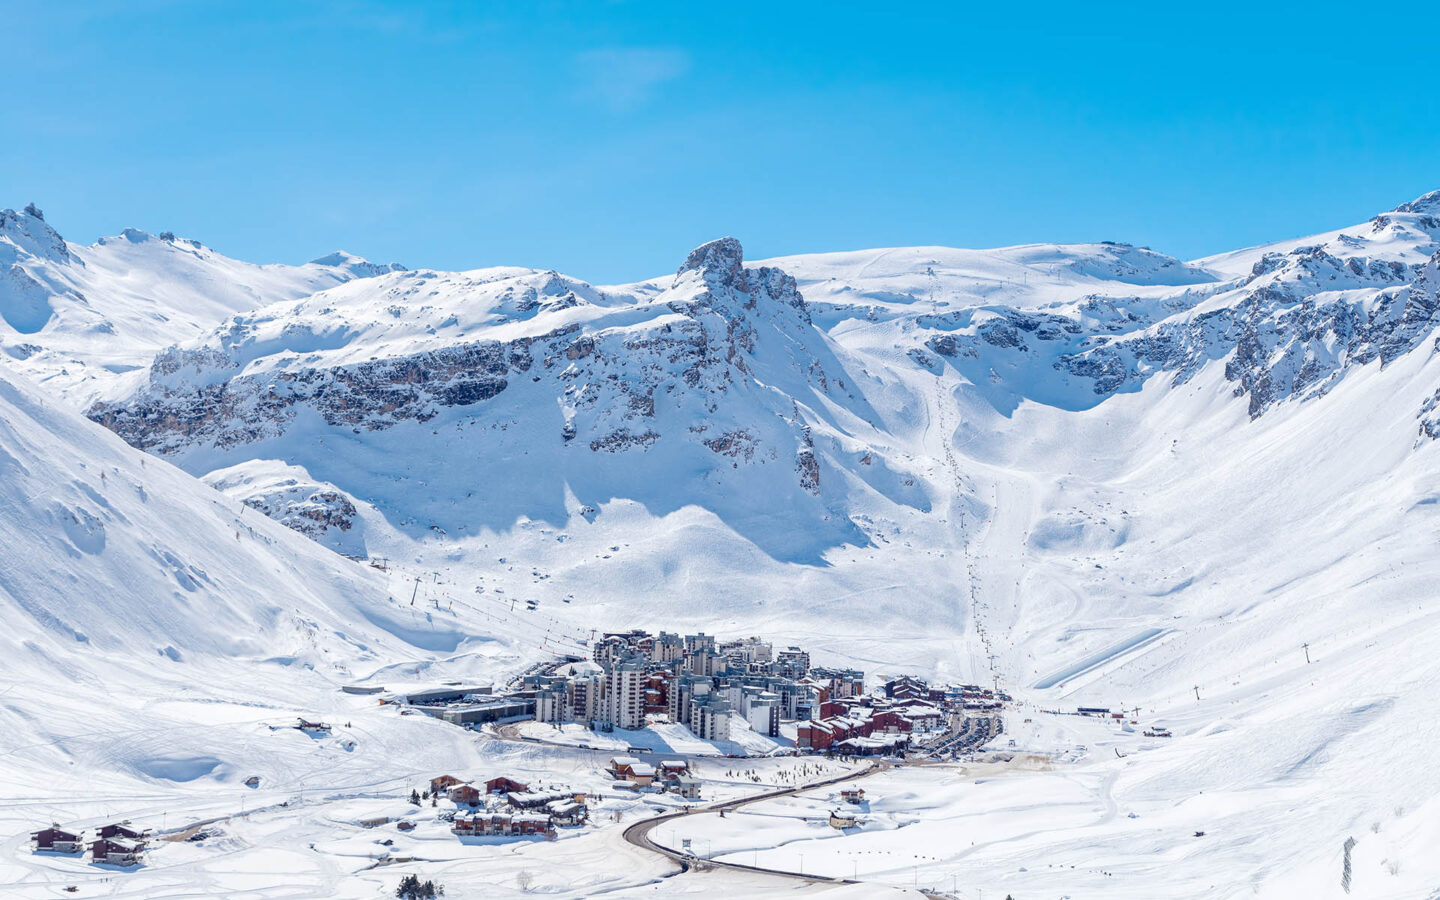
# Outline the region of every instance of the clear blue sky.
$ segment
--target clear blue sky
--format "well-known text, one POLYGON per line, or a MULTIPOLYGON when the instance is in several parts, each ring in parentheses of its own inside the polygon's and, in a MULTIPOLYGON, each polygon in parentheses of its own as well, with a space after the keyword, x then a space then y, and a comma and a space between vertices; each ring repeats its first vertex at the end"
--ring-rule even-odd
POLYGON ((6 75, 0 110, 0 207, 36 201, 67 238, 87 242, 128 225, 191 236, 241 259, 299 262, 337 248, 413 266, 547 265, 593 281, 631 280, 673 270, 691 246, 725 233, 741 238, 749 257, 903 244, 989 246, 1036 241, 1127 240, 1185 257, 1340 227, 1440 186, 1440 103, 1434 49, 1440 22, 1434 4, 1183 5, 1066 4, 686 3, 91 2, 75 4, 0 1, 6 75))

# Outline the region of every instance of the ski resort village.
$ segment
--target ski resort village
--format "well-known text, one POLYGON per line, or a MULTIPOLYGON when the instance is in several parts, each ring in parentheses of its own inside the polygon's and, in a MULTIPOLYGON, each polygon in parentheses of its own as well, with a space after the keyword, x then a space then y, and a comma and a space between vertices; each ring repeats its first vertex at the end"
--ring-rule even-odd
MULTIPOLYGON (((901 755, 913 745, 924 747, 952 734, 968 716, 997 712, 1009 696, 974 684, 935 689, 908 675, 884 682, 883 689, 870 693, 861 670, 811 666, 809 654, 797 646, 775 651, 772 644, 754 637, 718 643, 714 636, 634 630, 597 639, 590 660, 570 657, 536 667, 541 671, 521 675, 512 689, 497 693, 493 686, 450 685, 390 694, 381 702, 398 702, 451 723, 465 726, 532 721, 554 729, 526 727, 505 731, 534 740, 568 743, 583 740, 594 746, 615 732, 652 731, 640 741, 663 741, 662 734, 685 734, 681 741, 697 741, 749 755, 766 755, 793 750, 854 756, 901 755)), ((978 745, 980 734, 998 733, 998 714, 967 742, 978 745)), ((352 693, 381 692, 384 688, 353 686, 352 693)))
MULTIPOLYGON (((84 885, 118 885, 152 867, 169 871, 266 823, 322 820, 337 834, 306 845, 309 851, 352 858, 354 871, 372 873, 434 861, 450 869, 467 861, 500 867, 496 853, 530 846, 521 865, 511 855, 506 879, 520 893, 558 884, 538 843, 618 839, 688 871, 788 878, 816 886, 858 884, 858 855, 849 879, 827 862, 808 873, 754 849, 746 860, 725 848, 762 821, 792 821, 805 841, 824 842, 904 827, 917 798, 903 774, 913 766, 924 782, 934 766, 962 765, 978 773, 1033 770, 1057 755, 1002 738, 1014 701, 1005 691, 974 684, 934 686, 916 675, 871 676, 855 668, 815 664, 807 650, 760 639, 635 629, 583 639, 591 656, 561 655, 515 672, 504 685, 349 682, 337 689, 347 722, 312 715, 266 725, 256 734, 291 737, 318 757, 342 760, 355 753, 373 726, 354 723, 375 716, 435 722, 425 730, 442 743, 469 742, 475 752, 452 754, 473 764, 364 790, 268 789, 274 772, 237 777, 241 808, 208 818, 162 809, 144 822, 53 822, 30 833, 31 858, 56 875, 75 874, 65 892, 85 895, 84 885), (79 876, 86 869, 117 874, 98 880, 79 876)), ((1101 721, 1087 732, 1137 749, 1137 721, 1105 708, 1036 711, 1022 720, 1030 735, 1036 718, 1101 721)), ((932 884, 929 896, 964 896, 932 884)))
POLYGON ((192 236, 130 228, 86 244, 61 237, 59 211, 0 209, 0 898, 271 899, 697 897, 974 900, 1438 898, 1440 613, 1440 192, 1389 203, 1340 229, 1187 260, 1129 243, 1031 244, 985 250, 917 246, 748 260, 737 238, 706 239, 640 281, 601 285, 545 268, 420 269, 334 252, 297 265, 245 263, 192 236))

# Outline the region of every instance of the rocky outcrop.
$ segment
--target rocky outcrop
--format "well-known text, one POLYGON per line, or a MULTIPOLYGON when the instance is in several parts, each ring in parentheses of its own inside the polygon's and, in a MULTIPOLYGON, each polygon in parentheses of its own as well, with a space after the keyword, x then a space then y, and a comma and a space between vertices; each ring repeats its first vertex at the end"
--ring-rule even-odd
MULTIPOLYGON (((775 385, 824 394, 846 390, 843 379, 831 379, 806 305, 791 277, 772 267, 745 268, 740 243, 728 237, 697 248, 650 306, 620 307, 612 316, 592 308, 584 322, 507 340, 469 340, 423 351, 327 366, 319 349, 334 347, 367 328, 396 327, 346 321, 346 307, 316 301, 308 311, 273 309, 231 319, 202 344, 169 348, 153 360, 145 386, 120 402, 96 403, 88 414, 135 446, 166 455, 183 455, 200 447, 245 454, 244 446, 284 435, 301 418, 356 433, 430 421, 451 408, 483 408, 520 383, 551 396, 562 412, 559 443, 609 455, 643 451, 662 441, 690 441, 729 464, 759 462, 804 450, 810 457, 798 467, 797 481, 808 491, 818 491, 819 465, 792 398, 775 394, 775 385), (699 431, 666 423, 714 422, 699 431)), ((527 274, 528 282, 495 290, 507 321, 536 323, 589 303, 594 290, 558 278, 527 274)), ((373 306, 402 323, 416 314, 416 299, 430 296, 432 274, 410 272, 373 306)))
POLYGON ((329 529, 348 531, 354 526, 357 509, 343 493, 333 490, 313 490, 299 489, 274 492, 265 496, 253 496, 242 501, 248 506, 300 533, 322 542, 329 529))
POLYGON ((10 209, 0 210, 0 266, 7 266, 26 256, 53 261, 69 261, 72 257, 66 242, 57 231, 45 222, 43 212, 31 203, 21 212, 10 209))
POLYGON ((1064 356, 1055 364, 1069 373, 1093 379, 1095 393, 1107 395, 1164 370, 1173 373, 1174 383, 1184 383, 1207 361, 1225 359, 1225 377, 1236 384, 1235 394, 1246 398, 1253 418, 1284 398, 1325 393, 1349 367, 1378 361, 1383 365, 1414 348, 1436 325, 1437 295, 1432 283, 1435 260, 1419 274, 1400 264, 1341 260, 1313 248, 1300 248, 1277 266, 1271 256, 1263 258, 1239 300, 1222 308, 1169 320, 1130 336, 1093 338, 1086 349, 1064 356), (1379 289, 1371 294, 1317 291, 1316 274, 1345 278, 1379 289))
MULTIPOLYGON (((302 409, 316 413, 327 425, 360 431, 387 429, 405 421, 428 422, 441 408, 472 405, 495 397, 507 388, 509 378, 529 371, 534 363, 532 351, 538 345, 550 356, 559 356, 571 329, 509 342, 476 342, 397 359, 386 359, 334 367, 289 369, 261 374, 244 374, 240 351, 244 339, 223 348, 168 349, 153 362, 148 388, 123 403, 95 403, 88 415, 139 448, 167 454, 195 445, 229 448, 281 434, 302 409), (201 384, 177 376, 186 373, 202 375, 201 384)), ((227 333, 231 338, 241 338, 244 328, 230 328, 227 333)))
POLYGON ((37 334, 50 322, 54 314, 50 289, 35 277, 30 267, 38 261, 70 263, 71 255, 64 239, 44 221, 43 214, 33 203, 20 212, 9 209, 0 210, 0 323, 21 334, 37 334))

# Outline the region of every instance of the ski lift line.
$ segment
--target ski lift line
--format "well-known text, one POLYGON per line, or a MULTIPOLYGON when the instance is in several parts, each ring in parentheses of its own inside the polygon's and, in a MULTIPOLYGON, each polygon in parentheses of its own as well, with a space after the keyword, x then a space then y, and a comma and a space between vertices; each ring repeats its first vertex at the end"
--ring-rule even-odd
MULTIPOLYGON (((503 607, 512 607, 519 602, 518 598, 508 600, 495 597, 493 598, 482 595, 482 599, 491 600, 495 603, 503 607)), ((558 627, 565 627, 565 623, 550 616, 542 614, 538 616, 558 627)), ((468 600, 457 601, 447 592, 442 595, 448 600, 455 602, 461 602, 462 606, 469 608, 474 608, 468 600)), ((527 601, 527 603, 532 602, 536 601, 527 601)), ((537 617, 531 616, 532 619, 537 617)))

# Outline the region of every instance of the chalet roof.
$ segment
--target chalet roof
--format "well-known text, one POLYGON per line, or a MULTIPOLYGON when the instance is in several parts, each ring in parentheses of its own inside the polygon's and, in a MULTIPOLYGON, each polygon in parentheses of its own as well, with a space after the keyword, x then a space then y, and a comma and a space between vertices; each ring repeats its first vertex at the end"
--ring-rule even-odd
POLYGON ((872 736, 868 737, 859 737, 847 739, 841 742, 842 746, 850 746, 858 748, 879 748, 895 746, 904 742, 904 738, 897 736, 872 736))
POLYGON ((481 811, 465 816, 456 816, 454 822, 499 821, 511 821, 542 822, 549 821, 545 814, 496 811, 481 811))
POLYGON ((49 835, 52 839, 69 840, 77 840, 79 837, 79 832, 72 832, 56 827, 50 827, 30 834, 33 839, 45 835, 49 835))
POLYGON ((140 839, 145 837, 148 833, 148 831, 135 827, 128 822, 122 822, 103 826, 100 830, 102 837, 106 831, 110 832, 110 836, 118 835, 129 838, 140 839))
POLYGON ((516 806, 538 805, 554 801, 568 799, 573 797, 574 791, 528 791, 526 792, 511 792, 506 795, 507 801, 516 806))

